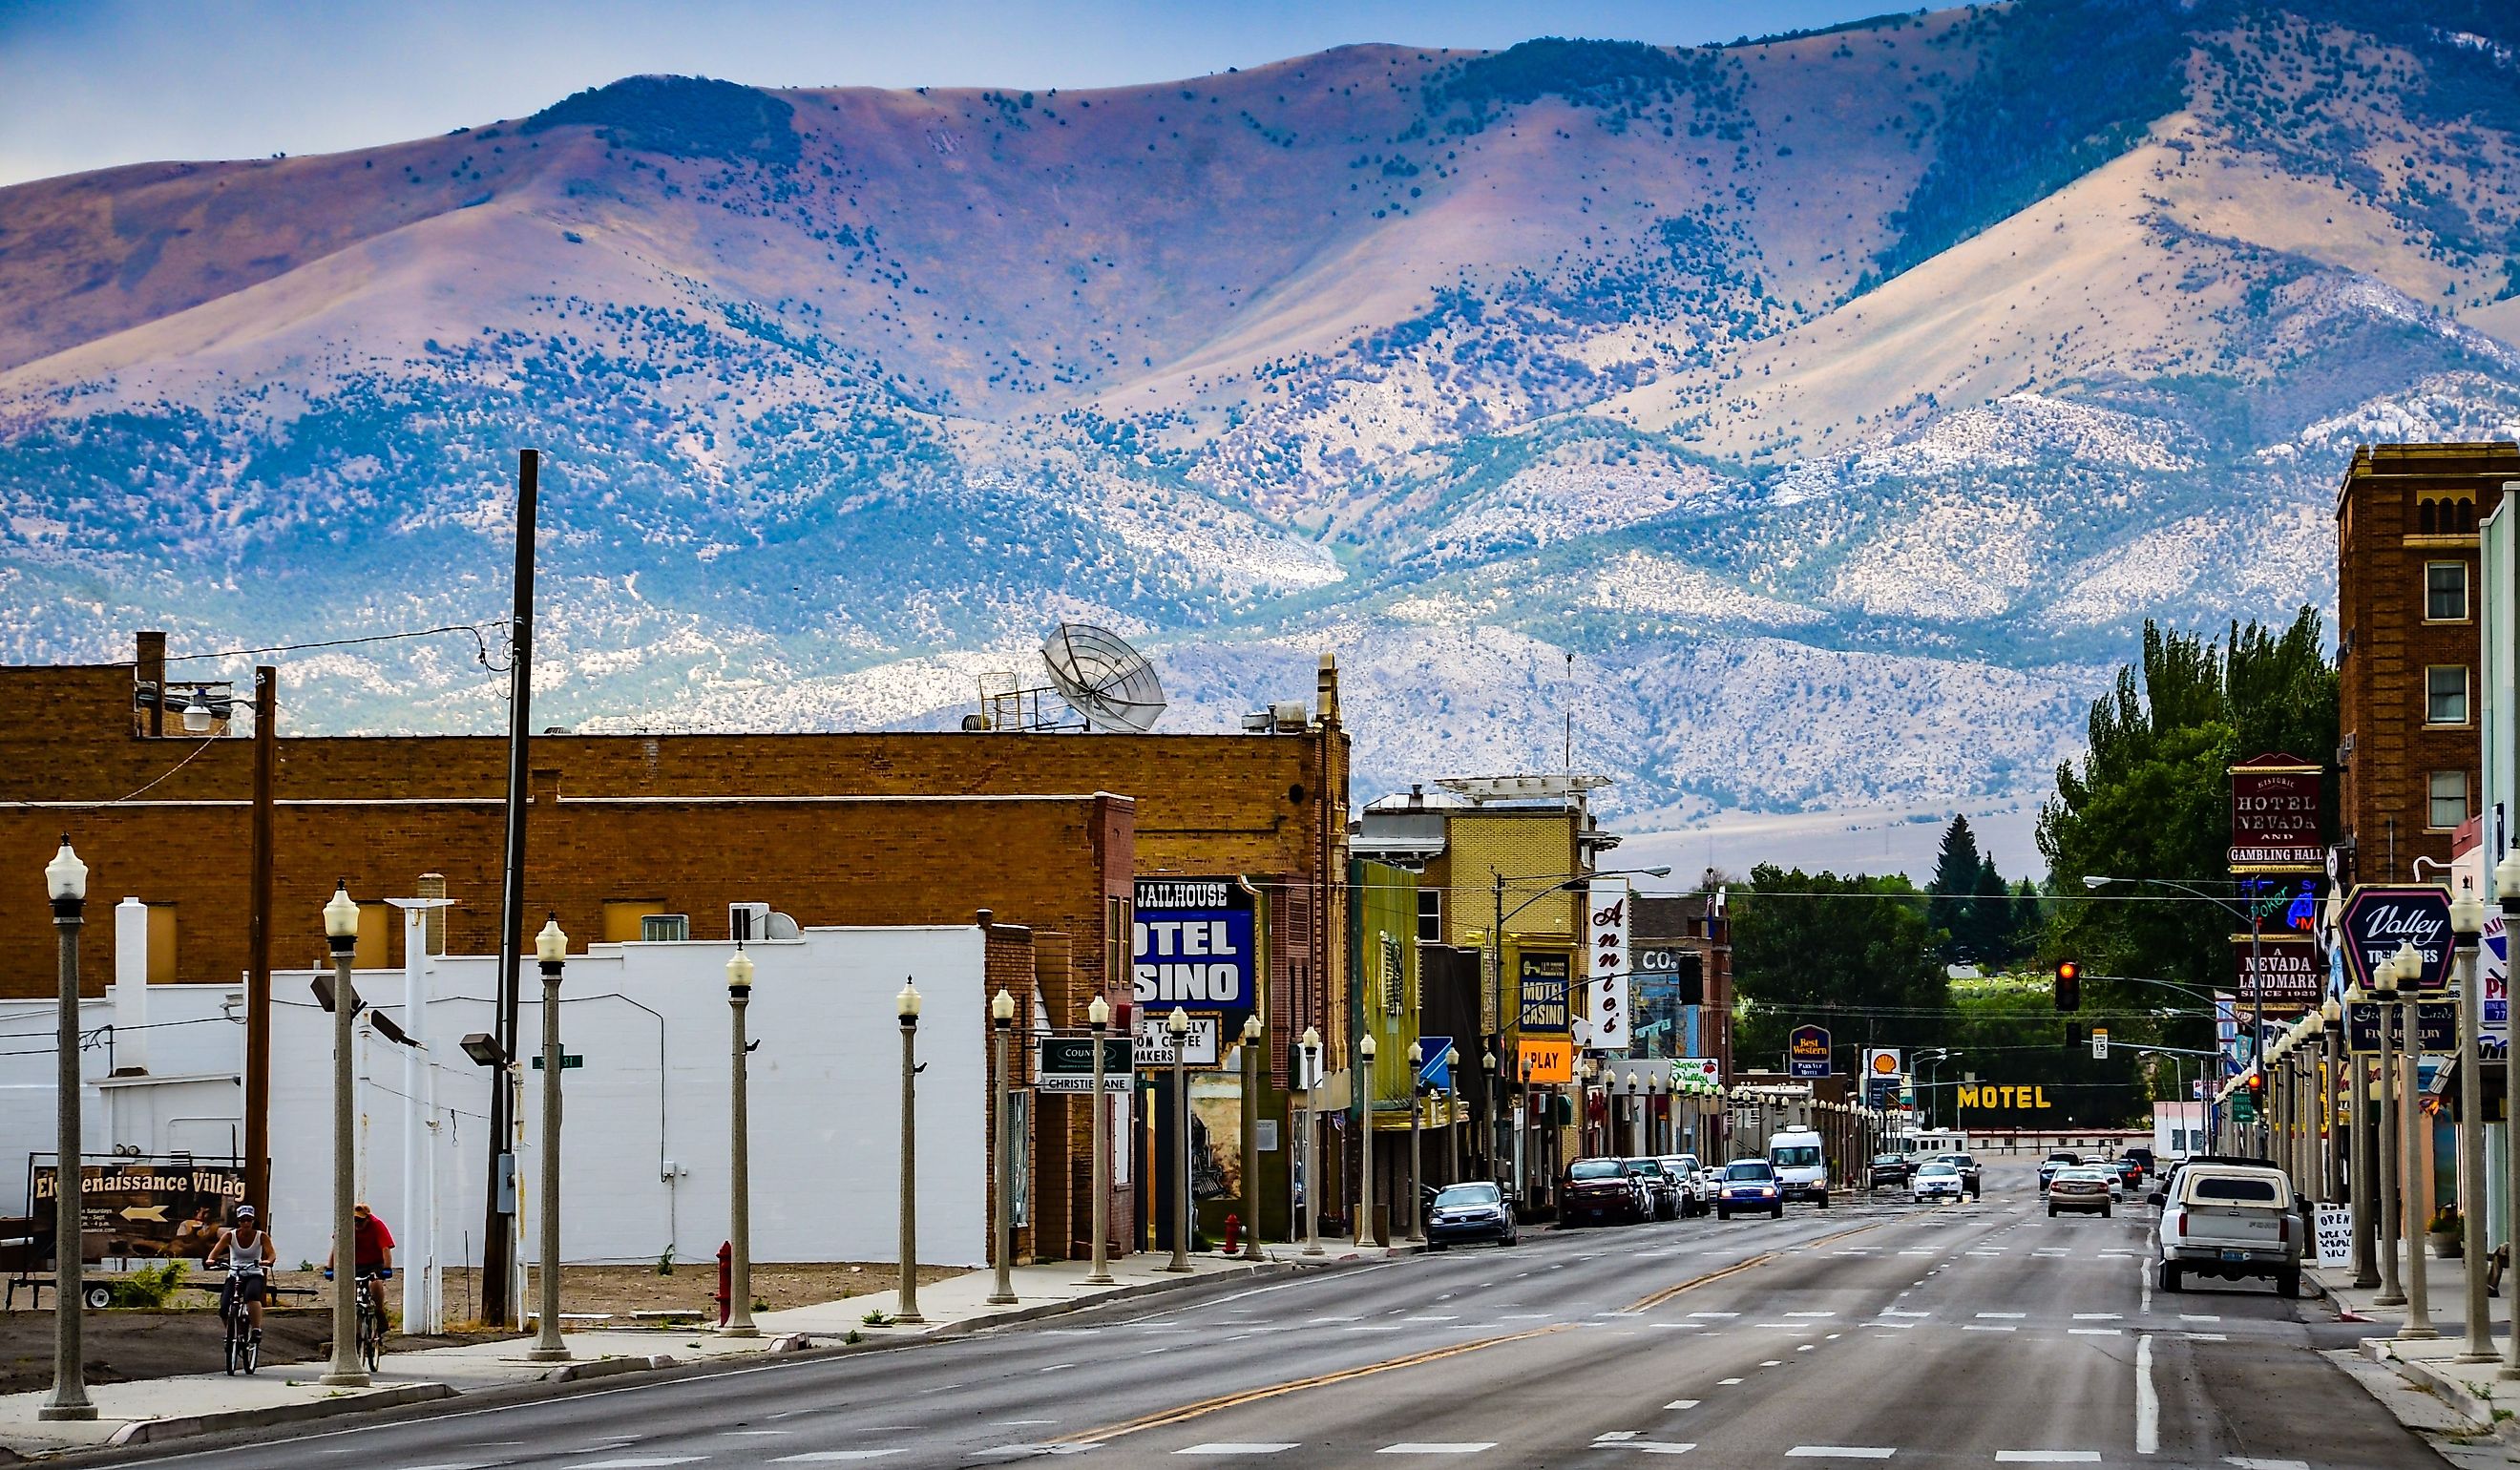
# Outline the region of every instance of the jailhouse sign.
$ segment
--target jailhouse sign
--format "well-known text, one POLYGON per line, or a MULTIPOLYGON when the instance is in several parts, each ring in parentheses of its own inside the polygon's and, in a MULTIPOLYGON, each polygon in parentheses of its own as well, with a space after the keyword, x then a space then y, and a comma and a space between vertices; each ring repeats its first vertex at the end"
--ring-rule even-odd
POLYGON ((1175 1007, 1221 1016, 1221 1030, 1237 1034, 1253 1007, 1257 979, 1255 894, 1237 876, 1197 878, 1139 878, 1135 884, 1136 911, 1133 931, 1134 998, 1140 1008, 1167 1011, 1175 1007))
POLYGON ((2316 870, 2323 864, 2325 854, 2320 834, 2321 769, 2288 755, 2271 754, 2231 767, 2231 815, 2228 865, 2235 869, 2296 868, 2316 870))

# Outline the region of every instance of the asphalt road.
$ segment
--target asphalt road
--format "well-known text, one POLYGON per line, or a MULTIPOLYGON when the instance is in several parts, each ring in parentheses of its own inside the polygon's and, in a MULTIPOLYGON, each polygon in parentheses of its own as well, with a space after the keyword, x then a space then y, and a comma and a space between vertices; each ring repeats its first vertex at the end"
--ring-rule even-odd
POLYGON ((1470 1470, 1597 1463, 1680 1454, 1710 1468, 1868 1462, 1982 1466, 2024 1463, 2380 1470, 2444 1462, 2310 1348, 2341 1341, 2255 1283, 2154 1296, 2139 1266, 2150 1211, 2045 1219, 2027 1165, 1994 1165, 1984 1201, 1920 1208, 1890 1198, 1792 1209, 1784 1221, 1697 1221, 1572 1232, 1254 1284, 1233 1281, 966 1339, 293 1435, 146 1460, 227 1470, 488 1470, 509 1466, 605 1470, 875 1463, 889 1467, 967 1466, 1067 1453, 1116 1467, 1242 1462, 1287 1469, 1364 1464, 1369 1454, 1456 1461, 1470 1470))

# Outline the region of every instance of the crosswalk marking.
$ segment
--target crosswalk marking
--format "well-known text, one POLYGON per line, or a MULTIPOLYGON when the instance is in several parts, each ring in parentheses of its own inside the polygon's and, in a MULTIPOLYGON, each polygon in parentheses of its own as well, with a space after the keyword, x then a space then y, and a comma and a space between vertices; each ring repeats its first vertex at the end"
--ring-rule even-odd
POLYGON ((1694 1443, 1683 1443, 1650 1441, 1639 1439, 1615 1441, 1605 1439, 1595 1442, 1592 1447, 1597 1449, 1625 1450, 1655 1454, 1674 1455, 1687 1453, 1695 1448, 1694 1443))

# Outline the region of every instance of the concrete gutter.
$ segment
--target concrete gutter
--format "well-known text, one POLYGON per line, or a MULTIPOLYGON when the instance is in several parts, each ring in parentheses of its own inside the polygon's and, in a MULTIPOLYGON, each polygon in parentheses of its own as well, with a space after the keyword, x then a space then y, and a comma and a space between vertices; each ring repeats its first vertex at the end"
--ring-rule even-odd
POLYGON ((275 1427, 456 1397, 456 1390, 443 1383, 422 1382, 343 1395, 334 1399, 239 1410, 130 1421, 117 1430, 106 1445, 111 1448, 156 1444, 179 1438, 229 1431, 275 1427))

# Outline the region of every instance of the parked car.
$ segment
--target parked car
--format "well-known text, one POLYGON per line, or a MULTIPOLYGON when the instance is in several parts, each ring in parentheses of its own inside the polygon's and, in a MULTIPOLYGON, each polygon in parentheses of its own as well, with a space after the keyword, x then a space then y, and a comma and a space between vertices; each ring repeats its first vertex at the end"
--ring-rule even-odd
POLYGON ((1958 1167, 1945 1160, 1928 1160, 1918 1167, 1911 1181, 1912 1198, 1918 1203, 1936 1199, 1960 1199, 1965 1193, 1965 1183, 1958 1167))
POLYGON ((1633 1225, 1651 1218, 1652 1208, 1643 1179, 1629 1169, 1625 1160, 1617 1158, 1586 1158, 1573 1161, 1565 1169, 1561 1189, 1560 1225, 1570 1226, 1580 1223, 1598 1224, 1612 1220, 1633 1225))
POLYGON ((1667 1172, 1658 1157, 1635 1157, 1624 1160, 1626 1168, 1644 1181, 1651 1218, 1658 1220, 1677 1220, 1681 1212, 1681 1192, 1678 1180, 1667 1172))
POLYGON ((1425 1228, 1430 1247, 1438 1250, 1451 1243, 1492 1239, 1508 1246, 1518 1243, 1518 1228, 1512 1209, 1496 1183, 1484 1181, 1454 1183, 1436 1192, 1429 1207, 1425 1228))
POLYGON ((2106 1171, 2087 1166, 2059 1170, 2050 1181, 2047 1193, 2047 1213, 2051 1218, 2066 1210, 2109 1216, 2112 1212, 2111 1179, 2106 1171))
POLYGON ((2079 1154, 2065 1151, 2050 1152, 2038 1168, 2038 1187, 2044 1195, 2054 1176, 2060 1169, 2082 1167, 2083 1159, 2079 1154))
POLYGON ((2109 1165, 2119 1176, 2123 1183, 2123 1193, 2129 1196, 2141 1189, 2144 1178, 2143 1168, 2130 1155, 2122 1155, 2109 1165))
POLYGON ((1972 1200, 1982 1196, 1982 1168, 1972 1155, 1962 1152, 1947 1152, 1932 1156, 1933 1160, 1951 1163, 1958 1171, 1967 1194, 1972 1200))
POLYGON ((1903 1186, 1909 1183, 1916 1167, 1913 1159, 1908 1153, 1877 1153, 1870 1162, 1868 1179, 1868 1187, 1877 1189, 1885 1185, 1903 1186))
POLYGON ((1706 1214, 1712 1206, 1706 1172, 1692 1153, 1663 1156, 1661 1161, 1667 1173, 1678 1181, 1681 1193, 1681 1214, 1683 1218, 1693 1218, 1706 1214))
POLYGON ((2289 1180, 2282 1171, 2262 1165, 2190 1164, 2177 1171, 2156 1231, 2155 1283, 2162 1292, 2180 1292, 2191 1274, 2235 1279, 2252 1276, 2271 1277, 2279 1296, 2299 1295, 2304 1236, 2289 1180))
POLYGON ((1784 1211, 1782 1190, 1774 1166, 1764 1159, 1739 1159, 1727 1164, 1723 1170, 1715 1204, 1718 1220, 1728 1220, 1736 1212, 1764 1211, 1773 1218, 1781 1219, 1784 1211))

